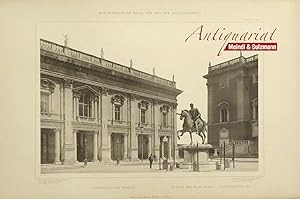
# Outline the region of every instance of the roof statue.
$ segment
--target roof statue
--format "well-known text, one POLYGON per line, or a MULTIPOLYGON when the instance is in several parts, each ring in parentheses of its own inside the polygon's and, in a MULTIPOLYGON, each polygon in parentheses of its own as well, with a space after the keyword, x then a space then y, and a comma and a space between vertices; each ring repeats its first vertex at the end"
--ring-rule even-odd
POLYGON ((69 42, 69 37, 67 33, 65 36, 64 34, 64 46, 66 47, 70 47, 68 46, 69 42))
POLYGON ((104 59, 104 50, 105 49, 101 48, 101 59, 104 59))
POLYGON ((134 67, 133 66, 133 62, 131 58, 130 60, 130 68, 134 67))

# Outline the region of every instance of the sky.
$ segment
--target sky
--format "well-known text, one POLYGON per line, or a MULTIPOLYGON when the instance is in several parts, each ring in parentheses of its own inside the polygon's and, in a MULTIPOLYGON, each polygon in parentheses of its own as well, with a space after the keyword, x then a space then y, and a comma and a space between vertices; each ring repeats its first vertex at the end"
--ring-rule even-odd
MULTIPOLYGON (((133 68, 152 74, 154 66, 156 75, 171 80, 174 73, 177 88, 184 91, 178 97, 178 104, 177 111, 184 109, 189 109, 189 104, 192 103, 200 110, 203 120, 207 121, 207 93, 206 80, 202 76, 207 74, 209 61, 213 65, 238 57, 241 53, 237 51, 224 51, 221 56, 216 56, 223 43, 222 41, 218 42, 199 41, 197 37, 193 36, 185 43, 185 39, 201 25, 204 25, 205 30, 214 30, 217 28, 225 28, 231 31, 256 30, 261 26, 256 23, 233 23, 170 22, 97 22, 42 22, 37 25, 37 39, 42 38, 63 45, 65 33, 69 35, 69 47, 100 57, 102 47, 104 50, 104 58, 124 65, 129 66, 131 58, 133 61, 133 68)), ((186 133, 179 142, 187 142, 190 136, 186 133)), ((182 122, 178 117, 177 124, 177 128, 182 129, 182 122)), ((243 52, 243 56, 247 57, 256 54, 243 52)), ((195 136, 196 141, 201 139, 195 136)))

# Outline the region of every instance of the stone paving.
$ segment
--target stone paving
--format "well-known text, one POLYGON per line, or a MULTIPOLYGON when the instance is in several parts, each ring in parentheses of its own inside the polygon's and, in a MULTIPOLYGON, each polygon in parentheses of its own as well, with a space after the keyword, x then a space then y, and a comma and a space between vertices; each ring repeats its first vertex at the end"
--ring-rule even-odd
MULTIPOLYGON (((143 162, 121 162, 118 166, 116 162, 102 163, 98 163, 100 162, 95 163, 89 162, 87 166, 83 166, 83 163, 79 163, 75 165, 41 165, 41 173, 149 173, 162 172, 166 172, 166 170, 159 169, 158 163, 154 163, 151 170, 149 167, 149 162, 145 161, 143 162)), ((200 165, 200 172, 215 172, 238 171, 258 171, 258 158, 241 158, 235 160, 235 168, 233 168, 232 162, 229 169, 223 170, 223 164, 222 166, 222 170, 216 170, 215 162, 219 159, 210 160, 209 165, 200 165)), ((184 169, 179 168, 175 168, 172 172, 176 173, 179 172, 192 172, 192 168, 191 166, 184 169)))

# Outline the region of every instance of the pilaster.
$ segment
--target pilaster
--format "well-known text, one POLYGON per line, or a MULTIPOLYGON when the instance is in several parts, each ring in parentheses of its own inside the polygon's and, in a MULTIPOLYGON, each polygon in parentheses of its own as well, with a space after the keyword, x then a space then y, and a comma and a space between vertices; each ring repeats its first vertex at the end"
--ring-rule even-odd
POLYGON ((130 147, 131 149, 130 153, 131 157, 131 160, 138 160, 138 148, 137 135, 135 129, 136 118, 137 106, 136 96, 132 95, 130 97, 130 127, 131 125, 130 131, 131 143, 130 147))
POLYGON ((124 134, 124 160, 127 160, 128 158, 128 134, 124 134))
POLYGON ((60 157, 60 131, 59 129, 55 129, 54 131, 55 135, 55 159, 54 164, 61 164, 60 157))
POLYGON ((154 100, 153 103, 153 107, 154 123, 154 152, 157 157, 159 157, 160 145, 160 139, 158 134, 159 126, 160 110, 158 102, 154 100))
POLYGON ((109 106, 110 100, 108 94, 108 89, 104 88, 102 88, 101 93, 101 99, 102 97, 101 104, 101 123, 102 141, 101 149, 102 155, 102 161, 111 161, 111 146, 110 135, 108 132, 107 121, 108 123, 108 117, 107 113, 109 112, 109 106))
POLYGON ((99 133, 95 132, 93 134, 93 162, 96 162, 98 158, 98 152, 97 148, 98 146, 97 142, 98 140, 97 136, 98 134, 99 133))
POLYGON ((72 126, 72 98, 73 100, 72 93, 72 87, 73 81, 69 79, 63 79, 64 92, 63 101, 64 108, 63 109, 65 123, 64 124, 64 133, 65 131, 64 146, 65 144, 64 150, 65 156, 64 163, 69 164, 73 164, 75 159, 74 154, 74 142, 72 126))
POLYGON ((73 136, 74 150, 74 159, 75 163, 78 162, 77 157, 77 136, 78 130, 75 130, 74 128, 73 132, 73 136))

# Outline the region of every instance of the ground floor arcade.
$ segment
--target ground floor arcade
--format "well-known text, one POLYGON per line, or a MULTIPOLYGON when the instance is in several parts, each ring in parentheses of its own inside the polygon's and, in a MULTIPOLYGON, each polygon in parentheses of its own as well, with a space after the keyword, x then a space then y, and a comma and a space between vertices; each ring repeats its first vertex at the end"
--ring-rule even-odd
POLYGON ((102 162, 119 160, 126 161, 133 161, 146 160, 152 154, 162 158, 169 158, 175 155, 175 148, 173 144, 173 137, 170 135, 161 135, 155 136, 151 133, 141 134, 136 134, 134 139, 127 133, 114 132, 107 134, 107 137, 103 137, 98 131, 84 130, 73 130, 72 137, 66 137, 63 133, 63 129, 57 128, 42 128, 40 136, 40 148, 41 156, 40 160, 41 164, 64 164, 80 162, 84 162, 85 158, 89 162, 94 162, 98 161, 102 162), (72 140, 71 144, 66 142, 66 140, 72 140), (103 145, 105 139, 107 141, 107 145, 103 145))

